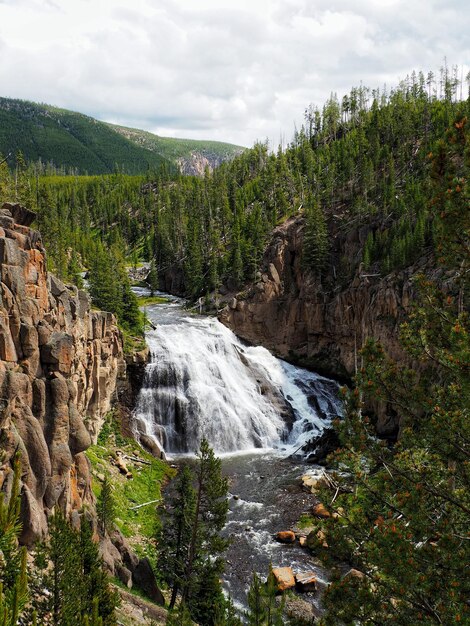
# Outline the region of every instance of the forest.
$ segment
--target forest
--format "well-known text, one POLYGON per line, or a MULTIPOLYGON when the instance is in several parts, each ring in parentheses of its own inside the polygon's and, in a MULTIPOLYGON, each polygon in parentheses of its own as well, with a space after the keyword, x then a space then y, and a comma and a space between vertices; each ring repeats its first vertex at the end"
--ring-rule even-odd
MULTIPOLYGON (((432 260, 433 275, 416 274, 416 302, 399 336, 408 361, 396 363, 372 340, 363 347, 361 367, 349 388, 344 387, 345 419, 336 425, 342 444, 330 460, 337 493, 321 492, 328 514, 318 523, 316 553, 334 573, 325 598, 324 625, 469 624, 469 430, 470 385, 469 308, 470 244, 469 129, 470 97, 461 97, 463 87, 452 71, 439 75, 414 73, 391 91, 355 88, 340 100, 334 93, 321 109, 307 108, 304 123, 289 145, 274 152, 262 142, 201 177, 185 177, 168 168, 131 175, 120 172, 98 176, 78 176, 43 170, 18 152, 14 168, 0 157, 0 200, 18 201, 34 209, 47 251, 49 269, 62 279, 81 286, 85 271, 94 305, 114 312, 127 334, 141 336, 145 326, 126 269, 147 261, 154 274, 154 288, 169 268, 180 273, 187 298, 212 297, 223 286, 234 293, 254 281, 271 231, 292 215, 305 218, 302 258, 304 271, 322 283, 327 280, 337 234, 366 229, 365 242, 356 258, 341 258, 336 281, 349 281, 359 267, 384 276, 410 266, 424 256, 432 260), (401 416, 400 436, 395 443, 375 438, 369 401, 385 403, 401 416), (341 568, 346 562, 359 574, 345 578, 341 568)), ((203 441, 195 468, 180 471, 173 498, 162 511, 155 537, 166 535, 165 549, 158 550, 157 567, 171 595, 169 624, 239 625, 234 605, 221 594, 224 542, 219 533, 227 518, 227 486, 212 450, 203 441)), ((67 559, 75 559, 81 575, 83 626, 113 625, 113 595, 103 582, 86 524, 78 535, 57 515, 46 554, 54 561, 55 538, 73 532, 67 559)), ((0 586, 0 618, 12 625, 26 604, 25 558, 14 544, 19 510, 13 497, 8 507, 0 501, 0 549, 14 556, 0 586)), ((284 624, 270 572, 265 586, 255 573, 248 596, 247 623, 259 626, 284 624)), ((62 611, 53 624, 69 624, 66 588, 47 571, 43 574, 54 604, 45 611, 62 611)), ((104 534, 114 519, 112 498, 102 490, 99 513, 104 534)), ((71 572, 64 569, 64 586, 71 572)))
POLYGON ((43 175, 35 162, 26 164, 20 153, 11 174, 6 163, 2 165, 0 197, 21 200, 38 212, 37 225, 43 235, 49 255, 50 269, 65 280, 75 280, 78 271, 87 267, 101 245, 109 256, 117 248, 133 263, 153 260, 160 275, 169 267, 175 267, 183 276, 185 294, 194 298, 207 295, 227 283, 235 290, 254 278, 271 229, 293 214, 306 215, 305 266, 319 273, 327 260, 334 232, 368 227, 369 233, 360 259, 342 259, 341 272, 347 280, 360 262, 384 274, 411 264, 433 242, 433 226, 429 217, 430 181, 427 156, 458 112, 468 112, 468 102, 458 100, 459 82, 449 73, 437 80, 433 75, 414 74, 389 92, 358 87, 340 100, 334 94, 321 110, 308 108, 305 113, 305 124, 286 148, 271 153, 267 144, 259 144, 201 178, 180 176, 169 171, 131 176, 120 173, 102 176, 43 175))

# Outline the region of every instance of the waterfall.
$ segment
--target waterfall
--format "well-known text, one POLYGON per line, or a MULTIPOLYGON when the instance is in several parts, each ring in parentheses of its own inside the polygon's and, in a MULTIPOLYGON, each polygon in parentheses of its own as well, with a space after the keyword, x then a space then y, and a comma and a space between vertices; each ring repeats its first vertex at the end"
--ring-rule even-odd
POLYGON ((315 374, 293 366, 276 358, 264 348, 247 346, 215 318, 191 316, 184 312, 178 303, 150 307, 146 312, 156 327, 146 335, 151 354, 135 411, 135 422, 137 431, 151 438, 167 453, 194 453, 204 436, 218 454, 257 449, 278 448, 292 454, 314 435, 320 433, 331 418, 340 413, 336 384, 315 374))

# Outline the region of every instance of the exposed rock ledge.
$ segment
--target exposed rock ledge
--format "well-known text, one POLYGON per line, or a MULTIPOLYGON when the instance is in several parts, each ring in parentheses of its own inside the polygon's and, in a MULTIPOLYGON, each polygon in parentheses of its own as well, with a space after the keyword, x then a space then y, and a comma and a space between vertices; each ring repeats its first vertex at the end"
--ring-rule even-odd
POLYGON ((81 508, 84 503, 94 501, 90 486, 89 462, 83 452, 95 441, 105 413, 109 410, 116 386, 117 377, 125 371, 121 336, 113 314, 91 310, 88 294, 72 286, 67 286, 46 271, 45 253, 39 233, 29 228, 34 218, 33 213, 18 205, 4 204, 0 212, 0 447, 0 487, 8 494, 12 480, 12 457, 19 451, 22 464, 22 543, 30 544, 47 533, 47 516, 58 503, 65 512, 81 508))
MULTIPOLYGON (((262 268, 257 281, 249 290, 237 295, 222 312, 220 319, 238 335, 251 343, 265 346, 279 356, 294 361, 340 380, 347 380, 354 374, 357 354, 366 339, 372 337, 380 341, 393 358, 404 358, 398 340, 398 329, 413 298, 413 286, 411 278, 418 268, 413 267, 385 276, 368 276, 360 271, 361 249, 367 237, 367 228, 354 230, 347 233, 332 235, 331 261, 322 282, 303 270, 301 260, 304 218, 294 216, 275 230, 262 262, 262 268), (351 267, 360 266, 350 279, 335 280, 341 258, 347 258, 351 267)), ((378 429, 382 435, 392 434, 397 428, 395 417, 380 410, 378 429)), ((424 258, 420 270, 427 262, 424 258)))

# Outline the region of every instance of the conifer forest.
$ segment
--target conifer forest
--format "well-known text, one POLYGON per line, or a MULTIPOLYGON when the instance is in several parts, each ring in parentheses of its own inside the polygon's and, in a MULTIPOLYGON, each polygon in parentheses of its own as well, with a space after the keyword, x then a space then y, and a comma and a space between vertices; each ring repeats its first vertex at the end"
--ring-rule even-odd
POLYGON ((250 626, 420 626, 470 624, 470 71, 444 62, 438 72, 411 71, 398 83, 374 89, 363 84, 306 106, 289 142, 255 141, 250 148, 214 140, 169 138, 135 128, 138 117, 89 116, 23 99, 0 99, 0 625, 109 626, 151 625, 250 626))

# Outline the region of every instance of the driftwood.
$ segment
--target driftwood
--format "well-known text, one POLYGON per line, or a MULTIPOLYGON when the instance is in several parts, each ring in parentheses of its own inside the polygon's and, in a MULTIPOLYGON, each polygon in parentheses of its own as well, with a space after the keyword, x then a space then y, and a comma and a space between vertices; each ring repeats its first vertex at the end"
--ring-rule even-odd
POLYGON ((150 465, 152 464, 150 462, 143 459, 141 459, 135 456, 129 455, 123 455, 123 458, 125 458, 131 461, 137 462, 141 464, 150 465))
POLYGON ((132 507, 131 506, 129 510, 136 510, 148 505, 154 504, 160 502, 160 499, 157 499, 132 507))

